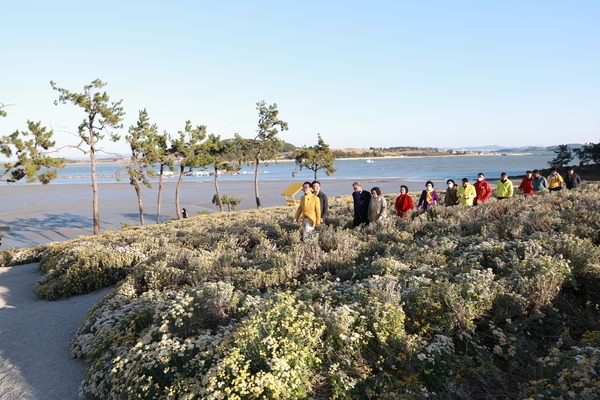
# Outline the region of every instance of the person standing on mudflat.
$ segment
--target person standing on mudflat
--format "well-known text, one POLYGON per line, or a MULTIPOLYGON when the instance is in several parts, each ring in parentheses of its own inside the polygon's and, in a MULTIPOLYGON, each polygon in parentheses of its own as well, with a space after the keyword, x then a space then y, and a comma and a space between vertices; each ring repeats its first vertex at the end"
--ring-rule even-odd
POLYGON ((362 223, 369 224, 369 206, 371 198, 371 194, 367 191, 363 190, 361 184, 355 181, 352 186, 354 190, 352 194, 353 197, 354 211, 353 227, 356 227, 362 224, 362 223))

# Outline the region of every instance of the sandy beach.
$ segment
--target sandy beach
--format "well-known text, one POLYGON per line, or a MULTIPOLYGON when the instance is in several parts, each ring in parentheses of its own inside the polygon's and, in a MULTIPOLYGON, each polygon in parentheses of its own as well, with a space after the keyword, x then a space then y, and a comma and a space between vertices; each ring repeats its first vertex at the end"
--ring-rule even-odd
MULTIPOLYGON (((38 184, 3 185, 0 189, 0 227, 3 240, 2 248, 13 248, 31 247, 54 241, 61 241, 92 234, 92 190, 89 184, 50 184, 45 186, 38 184)), ((120 229, 123 224, 139 225, 139 213, 135 191, 129 183, 117 182, 99 184, 99 209, 102 231, 120 229)), ((211 202, 215 192, 214 183, 210 181, 183 182, 180 195, 180 206, 186 208, 192 217, 199 211, 217 212, 218 208, 211 202)), ((281 192, 293 183, 302 183, 302 180, 266 180, 259 180, 260 199, 263 207, 283 206, 285 202, 281 192)), ((219 185, 221 194, 242 199, 239 210, 255 208, 254 181, 221 181, 219 185)), ((360 182, 367 191, 378 185, 384 194, 397 193, 401 184, 407 184, 412 191, 421 191, 414 182, 407 182, 396 179, 371 179, 360 182)), ((175 181, 169 181, 164 184, 162 200, 161 217, 162 222, 175 218, 175 181)), ((353 179, 327 179, 322 181, 322 191, 329 196, 351 195, 353 179)), ((150 224, 156 222, 157 202, 157 189, 145 189, 143 193, 145 223, 150 224)))

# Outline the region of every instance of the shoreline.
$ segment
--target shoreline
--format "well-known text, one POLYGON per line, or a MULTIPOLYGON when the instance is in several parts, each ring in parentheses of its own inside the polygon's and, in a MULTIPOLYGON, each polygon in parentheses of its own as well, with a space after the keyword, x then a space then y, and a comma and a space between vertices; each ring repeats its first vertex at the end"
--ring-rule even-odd
MULTIPOLYGON (((1 233, 3 242, 1 249, 31 247, 50 242, 66 240, 93 233, 92 216, 92 190, 89 184, 50 184, 45 186, 40 184, 13 185, 5 187, 0 193, 0 227, 9 227, 1 233)), ((101 231, 120 229, 124 225, 140 225, 139 212, 135 190, 128 182, 99 183, 99 211, 101 231)), ((212 202, 215 191, 214 180, 184 182, 180 191, 180 208, 186 208, 192 217, 199 212, 215 213, 220 211, 212 202)), ((262 208, 284 206, 286 202, 282 192, 293 183, 302 183, 299 179, 290 178, 283 180, 259 180, 259 194, 262 208)), ((255 209, 256 205, 253 181, 219 181, 220 194, 243 200, 236 210, 255 209)), ((176 218, 175 205, 175 181, 163 182, 160 222, 164 222, 176 218)), ((386 178, 361 180, 363 188, 368 191, 374 186, 379 186, 384 194, 397 193, 401 184, 416 187, 415 182, 386 178)), ((351 196, 353 179, 322 180, 322 191, 330 197, 351 196)), ((145 224, 156 224, 158 190, 142 188, 145 224)), ((296 210, 290 206, 290 218, 296 210)), ((294 198, 299 199, 302 193, 298 193, 294 198)))
MULTIPOLYGON (((93 233, 92 218, 92 192, 90 183, 76 182, 42 184, 37 183, 6 185, 0 191, 0 235, 3 241, 1 249, 31 247, 50 242, 62 241, 93 233)), ((99 212, 102 231, 119 229, 125 225, 140 226, 139 211, 135 191, 128 181, 99 182, 99 212)), ((373 178, 367 179, 341 178, 333 177, 320 177, 323 192, 330 197, 350 196, 352 192, 352 183, 358 180, 366 191, 377 185, 384 195, 398 194, 401 185, 408 186, 410 194, 417 196, 424 188, 425 180, 401 178, 373 178)), ((180 208, 186 208, 191 217, 200 212, 217 213, 219 208, 211 202, 215 194, 214 179, 184 181, 180 191, 180 208)), ((307 180, 291 177, 271 179, 267 176, 259 179, 259 194, 262 207, 286 206, 285 198, 281 194, 289 185, 307 180)), ((242 199, 236 210, 256 209, 254 179, 246 180, 219 180, 220 195, 242 199)), ((177 181, 168 179, 163 182, 163 187, 160 223, 176 218, 175 205, 175 190, 177 181)), ((145 224, 155 224, 157 217, 157 187, 152 189, 142 188, 145 224)), ((576 169, 585 182, 600 181, 600 175, 591 167, 583 175, 576 169)), ((446 191, 445 179, 431 179, 435 184, 435 189, 439 192, 446 191)), ((519 185, 523 175, 509 176, 515 187, 519 185)), ((499 177, 488 176, 488 181, 492 186, 496 185, 499 177)), ((290 206, 290 216, 296 211, 290 206)), ((297 193, 295 198, 299 199, 302 193, 297 193)))
MULTIPOLYGON (((416 155, 389 155, 374 157, 361 156, 353 157, 344 157, 336 158, 335 161, 360 160, 374 159, 375 160, 379 159, 424 158, 437 158, 460 157, 468 157, 472 156, 475 157, 496 156, 500 157, 507 156, 507 157, 514 156, 530 156, 534 157, 551 155, 551 153, 543 154, 525 154, 521 153, 513 154, 509 153, 503 154, 494 153, 476 154, 468 153, 470 154, 446 154, 416 155)), ((110 164, 120 165, 127 164, 130 160, 124 157, 123 158, 98 161, 96 163, 105 165, 110 164)), ((65 165, 91 165, 89 160, 74 161, 72 160, 65 163, 65 165)), ((295 162, 295 160, 288 158, 280 158, 278 159, 265 161, 268 163, 295 162)))

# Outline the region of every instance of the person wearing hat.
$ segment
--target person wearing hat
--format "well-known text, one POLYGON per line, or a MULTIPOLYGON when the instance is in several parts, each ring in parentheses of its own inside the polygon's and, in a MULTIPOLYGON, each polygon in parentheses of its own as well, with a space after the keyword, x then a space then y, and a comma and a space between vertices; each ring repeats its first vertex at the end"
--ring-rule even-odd
POLYGON ((474 186, 470 184, 468 178, 463 178, 461 187, 459 188, 457 193, 459 201, 459 204, 464 205, 471 206, 473 205, 473 201, 477 195, 476 191, 474 186))
POLYGON ((566 175, 564 180, 566 184, 566 188, 570 190, 578 187, 581 182, 580 176, 575 173, 573 168, 570 168, 567 175, 566 175))

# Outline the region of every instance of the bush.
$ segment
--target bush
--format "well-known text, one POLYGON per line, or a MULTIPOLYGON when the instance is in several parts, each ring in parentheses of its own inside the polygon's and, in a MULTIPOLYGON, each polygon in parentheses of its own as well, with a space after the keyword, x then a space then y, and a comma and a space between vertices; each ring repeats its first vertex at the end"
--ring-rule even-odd
POLYGON ((598 343, 600 336, 600 248, 600 192, 598 185, 582 185, 580 190, 487 203, 476 207, 437 207, 413 213, 410 218, 391 217, 359 229, 351 229, 352 211, 350 196, 330 199, 330 218, 308 241, 300 241, 300 227, 289 222, 294 210, 284 207, 217 214, 117 231, 20 252, 3 252, 5 264, 39 259, 46 276, 38 283, 38 294, 50 298, 74 295, 117 283, 113 292, 88 313, 72 344, 72 354, 91 362, 81 393, 82 398, 363 398, 414 399, 426 397, 456 399, 521 398, 598 398, 598 343))

